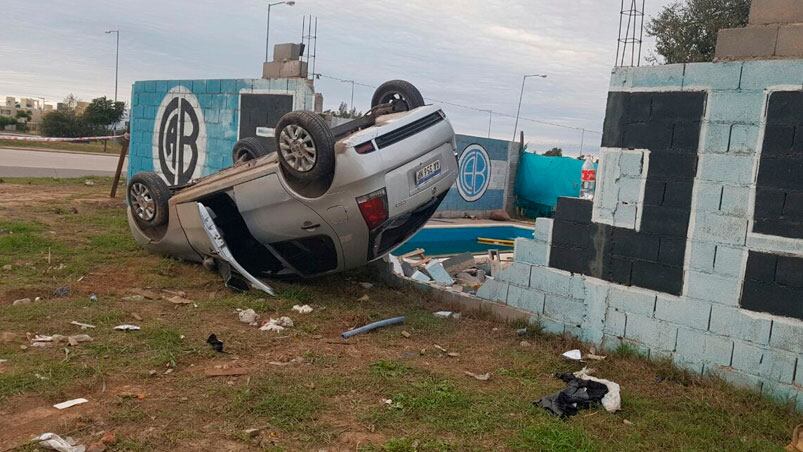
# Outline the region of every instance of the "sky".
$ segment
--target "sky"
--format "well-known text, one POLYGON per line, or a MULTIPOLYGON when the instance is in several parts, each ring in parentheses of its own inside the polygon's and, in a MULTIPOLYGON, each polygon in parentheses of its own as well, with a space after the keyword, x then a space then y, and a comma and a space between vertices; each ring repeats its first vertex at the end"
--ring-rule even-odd
MULTIPOLYGON (((524 130, 526 143, 540 151, 557 145, 571 154, 579 154, 581 138, 585 154, 598 150, 610 74, 616 55, 620 0, 329 0, 298 0, 294 6, 280 5, 271 8, 271 44, 301 40, 302 17, 310 13, 318 18, 316 71, 323 76, 314 84, 324 97, 324 108, 336 108, 341 101, 350 102, 352 85, 337 80, 355 80, 354 105, 361 112, 369 108, 373 87, 389 79, 405 79, 415 84, 429 101, 442 104, 458 133, 487 136, 490 118, 491 137, 510 140, 514 135, 514 122, 523 74, 547 74, 547 78, 527 78, 518 130, 524 130), (542 124, 532 119, 589 130, 583 135, 580 131, 542 124)), ((114 95, 115 37, 104 30, 120 29, 119 98, 128 102, 133 81, 160 79, 259 78, 264 57, 267 2, 256 0, 39 0, 35 2, 10 2, 3 6, 4 30, 0 43, 0 97, 45 97, 48 103, 56 103, 71 93, 83 100, 114 95)), ((645 21, 658 12, 670 0, 647 0, 645 21)), ((650 53, 653 43, 645 39, 642 55, 650 53)))

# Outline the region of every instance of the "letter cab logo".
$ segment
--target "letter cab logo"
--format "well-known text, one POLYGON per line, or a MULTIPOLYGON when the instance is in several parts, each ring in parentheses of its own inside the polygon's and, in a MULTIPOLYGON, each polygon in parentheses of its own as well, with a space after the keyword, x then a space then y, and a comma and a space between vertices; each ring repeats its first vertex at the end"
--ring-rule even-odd
POLYGON ((491 176, 491 162, 486 150, 480 144, 472 144, 464 149, 459 159, 458 166, 459 166, 457 184, 458 192, 465 201, 472 202, 478 200, 483 196, 489 185, 491 176))
POLYGON ((160 105, 156 116, 152 146, 155 171, 161 175, 169 185, 180 185, 200 176, 206 157, 206 130, 202 110, 196 96, 192 94, 188 88, 181 86, 175 86, 165 96, 160 105))

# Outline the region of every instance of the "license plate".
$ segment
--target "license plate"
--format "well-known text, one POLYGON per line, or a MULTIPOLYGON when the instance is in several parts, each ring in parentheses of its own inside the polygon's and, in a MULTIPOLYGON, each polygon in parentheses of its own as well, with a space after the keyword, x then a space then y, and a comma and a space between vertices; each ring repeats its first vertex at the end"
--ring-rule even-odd
POLYGON ((423 167, 416 171, 415 178, 415 182, 416 186, 419 186, 441 173, 441 164, 439 160, 437 160, 423 167))

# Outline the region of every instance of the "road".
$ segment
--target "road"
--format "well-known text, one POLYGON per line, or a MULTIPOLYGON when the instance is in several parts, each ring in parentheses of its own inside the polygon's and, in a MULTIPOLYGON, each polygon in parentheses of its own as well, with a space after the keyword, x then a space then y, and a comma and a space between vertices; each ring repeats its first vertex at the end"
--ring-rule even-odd
MULTIPOLYGON (((113 176, 116 169, 118 156, 86 153, 34 150, 15 148, 0 148, 0 177, 51 177, 62 178, 92 176, 113 176)), ((127 167, 127 160, 123 169, 124 175, 127 167)))

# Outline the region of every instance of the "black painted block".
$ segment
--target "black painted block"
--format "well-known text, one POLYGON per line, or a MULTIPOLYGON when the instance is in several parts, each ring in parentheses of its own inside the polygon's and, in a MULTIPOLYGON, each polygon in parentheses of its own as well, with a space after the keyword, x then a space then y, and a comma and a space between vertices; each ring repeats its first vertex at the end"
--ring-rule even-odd
POLYGON ((648 179, 645 184, 644 204, 649 205, 663 205, 667 181, 653 180, 648 179))
POLYGON ((607 101, 605 118, 603 128, 602 147, 621 147, 623 127, 627 119, 625 116, 627 109, 626 105, 628 102, 629 93, 619 92, 609 92, 607 101))
POLYGON ((660 242, 658 260, 659 262, 673 266, 683 267, 684 263, 686 246, 686 242, 685 238, 679 238, 661 237, 660 242))
POLYGON ((605 259, 603 269, 603 279, 616 283, 624 285, 631 285, 631 277, 633 265, 633 259, 608 255, 605 259))
POLYGON ((681 121, 674 123, 672 140, 670 147, 676 151, 692 153, 696 153, 699 147, 699 139, 700 135, 701 121, 698 120, 694 121, 681 121))
POLYGON ((800 118, 803 113, 800 106, 803 105, 803 91, 786 91, 784 92, 775 92, 771 94, 769 101, 767 112, 767 122, 770 124, 784 124, 795 125, 800 123, 800 118))
POLYGON ((637 261, 633 263, 631 284, 636 286, 649 289, 676 295, 680 295, 683 287, 683 268, 653 262, 637 261))
POLYGON ((784 203, 783 212, 783 216, 789 219, 803 221, 803 192, 788 192, 784 203))
POLYGON ((801 185, 801 179, 803 176, 803 159, 791 158, 761 158, 757 186, 762 187, 778 188, 792 190, 797 190, 801 185))
POLYGON ((581 274, 590 275, 591 271, 591 263, 594 259, 592 254, 593 250, 569 247, 553 244, 550 250, 550 258, 549 265, 550 267, 581 274))
MULTIPOLYGON (((803 288, 803 258, 796 258, 784 256, 779 256, 778 259, 776 274, 775 278, 778 284, 800 289, 803 288)), ((803 304, 803 299, 799 301, 803 304)))
POLYGON ((691 199, 693 190, 693 181, 689 180, 680 180, 678 181, 671 181, 667 182, 664 198, 662 205, 668 207, 673 207, 685 209, 690 208, 691 199))
POLYGON ((776 157, 792 153, 795 135, 795 127, 787 125, 767 125, 765 129, 765 135, 761 155, 763 157, 776 157))
POLYGON ((641 231, 647 233, 686 238, 688 227, 690 210, 686 209, 660 206, 645 206, 642 216, 641 231))
POLYGON ((703 116, 706 96, 706 92, 662 92, 660 93, 654 93, 652 97, 652 120, 698 120, 703 116))
POLYGON ((650 120, 652 112, 652 103, 653 97, 652 93, 627 93, 625 100, 625 105, 624 118, 628 123, 641 122, 646 122, 650 120))
POLYGON ((747 264, 745 274, 745 279, 753 280, 770 284, 775 282, 778 256, 773 254, 749 251, 747 264))
POLYGON ((556 218, 553 223, 552 236, 552 243, 557 245, 570 247, 583 248, 590 250, 594 248, 594 237, 598 230, 597 225, 590 223, 578 223, 561 220, 556 218))
POLYGON ((742 297, 740 303, 741 307, 749 310, 796 318, 803 319, 803 289, 787 287, 775 284, 769 284, 753 280, 746 279, 743 286, 742 297))
POLYGON ((769 235, 791 238, 803 238, 803 222, 787 220, 784 216, 776 219, 756 219, 754 223, 753 232, 769 235))
POLYGON ((555 220, 560 220, 578 223, 590 223, 592 214, 593 201, 578 198, 566 197, 560 197, 558 200, 555 213, 555 220))
POLYGON ((648 175, 648 179, 653 180, 691 180, 695 177, 697 169, 697 155, 689 154, 683 154, 664 152, 652 152, 650 156, 648 175))
POLYGON ((610 244, 611 243, 610 251, 612 255, 623 257, 635 258, 645 260, 658 260, 659 238, 660 237, 641 233, 629 229, 619 228, 612 228, 610 244))
POLYGON ((756 188, 755 211, 754 215, 756 219, 776 218, 780 217, 783 213, 786 195, 785 191, 780 189, 764 188, 756 188))
POLYGON ((626 148, 641 149, 648 149, 654 152, 663 149, 667 149, 671 148, 673 124, 669 122, 662 122, 650 121, 652 122, 632 123, 624 124, 622 143, 622 147, 626 148))

